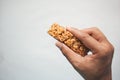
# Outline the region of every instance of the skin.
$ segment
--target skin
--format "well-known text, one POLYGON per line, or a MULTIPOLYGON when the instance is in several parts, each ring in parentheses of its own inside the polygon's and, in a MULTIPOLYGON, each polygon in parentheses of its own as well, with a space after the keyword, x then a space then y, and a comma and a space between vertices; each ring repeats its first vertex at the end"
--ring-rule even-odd
POLYGON ((114 47, 112 45, 107 39, 105 36, 98 28, 94 27, 81 30, 79 30, 75 28, 67 27, 66 29, 69 31, 81 41, 82 41, 83 44, 91 50, 89 51, 93 53, 91 55, 87 55, 83 57, 80 55, 74 52, 69 48, 67 46, 60 42, 57 42, 56 45, 61 51, 63 54, 68 60, 79 74, 86 80, 112 80, 112 74, 111 69, 112 59, 114 51, 114 47))

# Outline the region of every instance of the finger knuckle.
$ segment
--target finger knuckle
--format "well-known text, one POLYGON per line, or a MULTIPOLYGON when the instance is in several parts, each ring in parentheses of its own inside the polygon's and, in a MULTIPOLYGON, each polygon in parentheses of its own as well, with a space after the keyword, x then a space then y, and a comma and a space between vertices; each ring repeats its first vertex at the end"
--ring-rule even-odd
POLYGON ((63 51, 64 51, 64 47, 65 46, 61 45, 60 50, 63 51))
POLYGON ((65 49, 63 45, 61 49, 63 53, 66 53, 66 47, 65 49))
POLYGON ((65 55, 70 52, 69 51, 67 48, 68 47, 65 47, 64 43, 61 47, 61 50, 64 55, 65 55))
POLYGON ((104 53, 109 53, 110 51, 109 47, 105 47, 107 48, 103 48, 104 53))
POLYGON ((110 44, 109 47, 111 53, 115 52, 114 51, 114 46, 110 44))
POLYGON ((106 45, 108 46, 104 46, 101 48, 101 52, 102 51, 106 54, 111 54, 109 53, 113 54, 114 50, 114 47, 111 45, 106 45))
POLYGON ((80 36, 82 37, 80 38, 85 39, 89 37, 89 35, 88 34, 84 34, 80 36))
POLYGON ((74 67, 78 68, 79 66, 80 68, 80 62, 76 60, 72 61, 74 67))

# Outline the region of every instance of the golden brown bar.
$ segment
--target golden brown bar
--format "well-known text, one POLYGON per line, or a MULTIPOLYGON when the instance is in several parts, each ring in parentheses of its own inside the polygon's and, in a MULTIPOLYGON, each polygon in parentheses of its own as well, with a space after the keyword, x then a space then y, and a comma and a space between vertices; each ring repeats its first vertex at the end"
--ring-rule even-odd
POLYGON ((54 23, 48 31, 48 35, 49 34, 59 41, 65 44, 66 45, 75 52, 81 55, 82 56, 83 56, 87 55, 88 49, 89 48, 86 48, 80 40, 76 38, 73 34, 68 31, 63 27, 55 23, 55 25, 54 23))

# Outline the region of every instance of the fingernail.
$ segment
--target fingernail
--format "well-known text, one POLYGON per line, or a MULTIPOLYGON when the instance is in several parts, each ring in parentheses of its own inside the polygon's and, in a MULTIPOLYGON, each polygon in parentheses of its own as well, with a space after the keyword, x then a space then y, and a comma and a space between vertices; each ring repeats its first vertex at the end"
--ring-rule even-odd
POLYGON ((63 45, 64 44, 58 41, 57 43, 56 41, 56 45, 60 50, 63 45))
POLYGON ((67 30, 71 30, 73 28, 70 27, 66 27, 67 30))

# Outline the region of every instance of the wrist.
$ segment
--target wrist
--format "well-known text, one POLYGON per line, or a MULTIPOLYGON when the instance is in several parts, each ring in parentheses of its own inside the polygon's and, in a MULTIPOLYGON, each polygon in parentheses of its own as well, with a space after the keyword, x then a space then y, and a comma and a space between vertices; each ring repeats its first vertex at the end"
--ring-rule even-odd
POLYGON ((100 78, 100 80, 112 80, 112 75, 111 68, 107 73, 100 78))
POLYGON ((108 70, 100 76, 96 77, 94 75, 92 79, 92 77, 84 79, 87 80, 112 80, 112 73, 111 68, 108 70))

